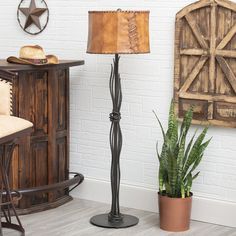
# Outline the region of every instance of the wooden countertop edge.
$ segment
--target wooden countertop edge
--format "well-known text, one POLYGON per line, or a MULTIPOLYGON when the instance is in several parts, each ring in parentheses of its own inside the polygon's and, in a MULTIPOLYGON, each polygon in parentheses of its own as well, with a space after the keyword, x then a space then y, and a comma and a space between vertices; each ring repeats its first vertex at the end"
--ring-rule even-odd
POLYGON ((84 60, 61 60, 60 59, 59 64, 50 64, 37 66, 25 65, 9 63, 5 60, 1 60, 0 58, 0 70, 18 71, 36 70, 42 70, 54 68, 63 68, 79 66, 86 64, 84 60))

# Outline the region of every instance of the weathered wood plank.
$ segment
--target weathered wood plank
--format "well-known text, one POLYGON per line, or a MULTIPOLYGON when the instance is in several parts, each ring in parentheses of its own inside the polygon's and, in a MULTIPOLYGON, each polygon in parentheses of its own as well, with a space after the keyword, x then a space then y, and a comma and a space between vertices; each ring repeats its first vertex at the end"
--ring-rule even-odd
POLYGON ((185 92, 180 92, 179 94, 179 98, 191 99, 198 100, 215 101, 215 102, 217 101, 233 103, 236 103, 236 97, 229 96, 223 95, 214 95, 200 94, 196 94, 198 93, 194 94, 185 92))
MULTIPOLYGON (((174 100, 176 101, 178 100, 178 96, 177 92, 179 91, 180 84, 180 80, 178 79, 180 75, 180 53, 179 55, 180 49, 180 30, 182 26, 182 20, 178 20, 180 21, 176 21, 175 26, 175 60, 176 62, 174 68, 174 100)), ((177 102, 176 104, 175 107, 175 111, 177 115, 178 113, 179 107, 177 102)))
POLYGON ((213 102, 208 102, 208 120, 212 120, 214 118, 213 114, 214 110, 214 106, 213 102))
MULTIPOLYGON (((232 19, 232 12, 224 8, 220 7, 218 9, 218 19, 222 19, 222 21, 220 22, 218 22, 217 33, 217 45, 219 45, 222 40, 223 40, 225 36, 230 30, 234 24, 233 23, 231 19, 232 19)), ((220 66, 217 62, 216 65, 216 89, 215 93, 219 94, 223 94, 228 95, 230 96, 234 94, 233 90, 232 90, 231 86, 225 77, 225 75, 220 66)), ((222 54, 224 50, 217 50, 216 48, 216 55, 221 54, 222 54)), ((233 52, 233 50, 230 50, 231 47, 229 43, 226 47, 227 50, 233 52)))
POLYGON ((218 50, 223 49, 224 49, 224 48, 229 42, 235 34, 236 32, 236 24, 235 24, 223 39, 217 47, 218 50))
POLYGON ((236 11, 236 4, 234 2, 222 0, 215 0, 215 1, 218 5, 229 9, 233 11, 236 11))
POLYGON ((192 49, 180 49, 180 55, 187 55, 192 56, 190 55, 194 56, 198 56, 207 55, 210 53, 208 51, 203 49, 198 49, 194 48, 192 49))
POLYGON ((190 73, 182 87, 180 88, 180 92, 186 92, 187 90, 190 86, 196 77, 199 73, 202 68, 206 62, 208 58, 209 57, 203 56, 199 59, 199 60, 195 67, 193 69, 191 73, 190 73))
MULTIPOLYGON (((236 123, 234 122, 225 121, 214 119, 205 121, 201 121, 193 119, 192 122, 192 124, 208 126, 210 125, 219 126, 230 128, 236 128, 236 123)), ((178 118, 178 120, 182 122, 183 120, 182 118, 178 118)), ((234 236, 233 234, 232 236, 234 236)))
POLYGON ((202 48, 207 49, 209 48, 207 43, 205 39, 204 38, 203 34, 202 34, 200 29, 196 22, 191 13, 190 13, 186 15, 185 16, 185 17, 195 36, 202 48))
POLYGON ((211 30, 210 47, 210 55, 211 53, 210 59, 209 76, 209 92, 212 93, 215 91, 215 71, 216 61, 215 57, 216 39, 216 4, 214 3, 212 4, 211 13, 211 30))
POLYGON ((227 62, 223 57, 217 56, 216 58, 221 68, 226 76, 234 91, 236 94, 236 77, 234 73, 227 62))
POLYGON ((220 56, 228 58, 236 58, 236 51, 228 50, 216 50, 215 54, 218 56, 220 56))

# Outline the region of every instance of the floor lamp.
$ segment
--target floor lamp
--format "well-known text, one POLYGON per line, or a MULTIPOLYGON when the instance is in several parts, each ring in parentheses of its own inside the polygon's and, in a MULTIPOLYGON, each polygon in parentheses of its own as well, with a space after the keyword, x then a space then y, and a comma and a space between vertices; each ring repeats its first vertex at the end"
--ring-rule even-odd
POLYGON ((120 156, 122 145, 122 135, 120 125, 121 116, 120 112, 122 100, 121 81, 119 71, 119 54, 135 54, 148 53, 150 52, 149 43, 149 11, 123 11, 119 9, 116 11, 89 11, 89 28, 87 53, 98 54, 116 54, 111 68, 110 83, 110 92, 113 105, 113 109, 110 115, 111 126, 110 133, 110 145, 112 157, 111 170, 111 178, 112 204, 110 213, 98 215, 91 218, 90 222, 94 225, 107 228, 123 228, 132 226, 137 224, 139 220, 137 217, 120 213, 119 200, 120 176, 120 156))

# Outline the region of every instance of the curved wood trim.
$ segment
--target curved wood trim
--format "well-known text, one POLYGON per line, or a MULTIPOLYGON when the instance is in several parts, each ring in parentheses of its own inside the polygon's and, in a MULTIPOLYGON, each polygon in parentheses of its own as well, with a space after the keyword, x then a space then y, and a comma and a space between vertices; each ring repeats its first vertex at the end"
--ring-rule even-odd
POLYGON ((178 20, 182 18, 189 13, 197 9, 202 8, 206 6, 208 6, 212 4, 213 3, 217 3, 219 6, 230 9, 231 10, 236 11, 236 3, 232 2, 230 2, 230 3, 223 0, 203 0, 191 4, 187 6, 181 10, 176 14, 176 20, 178 20))
MULTIPOLYGON (((43 192, 47 192, 52 190, 64 188, 68 188, 70 186, 75 185, 72 189, 72 190, 84 181, 84 177, 83 175, 78 173, 73 173, 76 174, 75 177, 69 180, 58 183, 55 184, 42 186, 29 189, 25 189, 17 190, 23 195, 32 195, 36 193, 43 192)), ((35 205, 28 208, 20 209, 18 207, 17 212, 20 216, 21 215, 29 214, 51 209, 58 207, 74 199, 69 195, 66 195, 62 197, 53 201, 54 202, 48 202, 40 204, 35 205)))
POLYGON ((19 193, 23 195, 31 195, 37 193, 48 192, 54 190, 66 189, 67 188, 73 185, 75 185, 77 186, 83 182, 84 178, 84 177, 82 174, 76 173, 76 175, 71 179, 64 181, 53 184, 36 187, 32 188, 22 189, 18 190, 19 193))
POLYGON ((222 7, 227 8, 233 11, 236 11, 236 3, 232 2, 229 3, 228 1, 220 0, 215 0, 215 1, 218 5, 222 7))
POLYGON ((206 6, 207 6, 211 5, 212 1, 213 0, 201 0, 203 1, 199 1, 191 4, 187 6, 180 11, 176 14, 176 20, 178 20, 184 17, 184 16, 197 9, 202 8, 206 6))

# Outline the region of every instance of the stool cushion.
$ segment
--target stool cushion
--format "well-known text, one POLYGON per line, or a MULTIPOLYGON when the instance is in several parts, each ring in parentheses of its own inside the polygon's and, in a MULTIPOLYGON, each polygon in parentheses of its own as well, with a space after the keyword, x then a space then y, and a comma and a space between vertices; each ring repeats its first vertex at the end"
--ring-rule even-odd
POLYGON ((24 119, 19 118, 17 117, 4 115, 0 115, 0 138, 2 138, 13 134, 24 130, 28 128, 33 127, 33 124, 30 122, 24 119))

